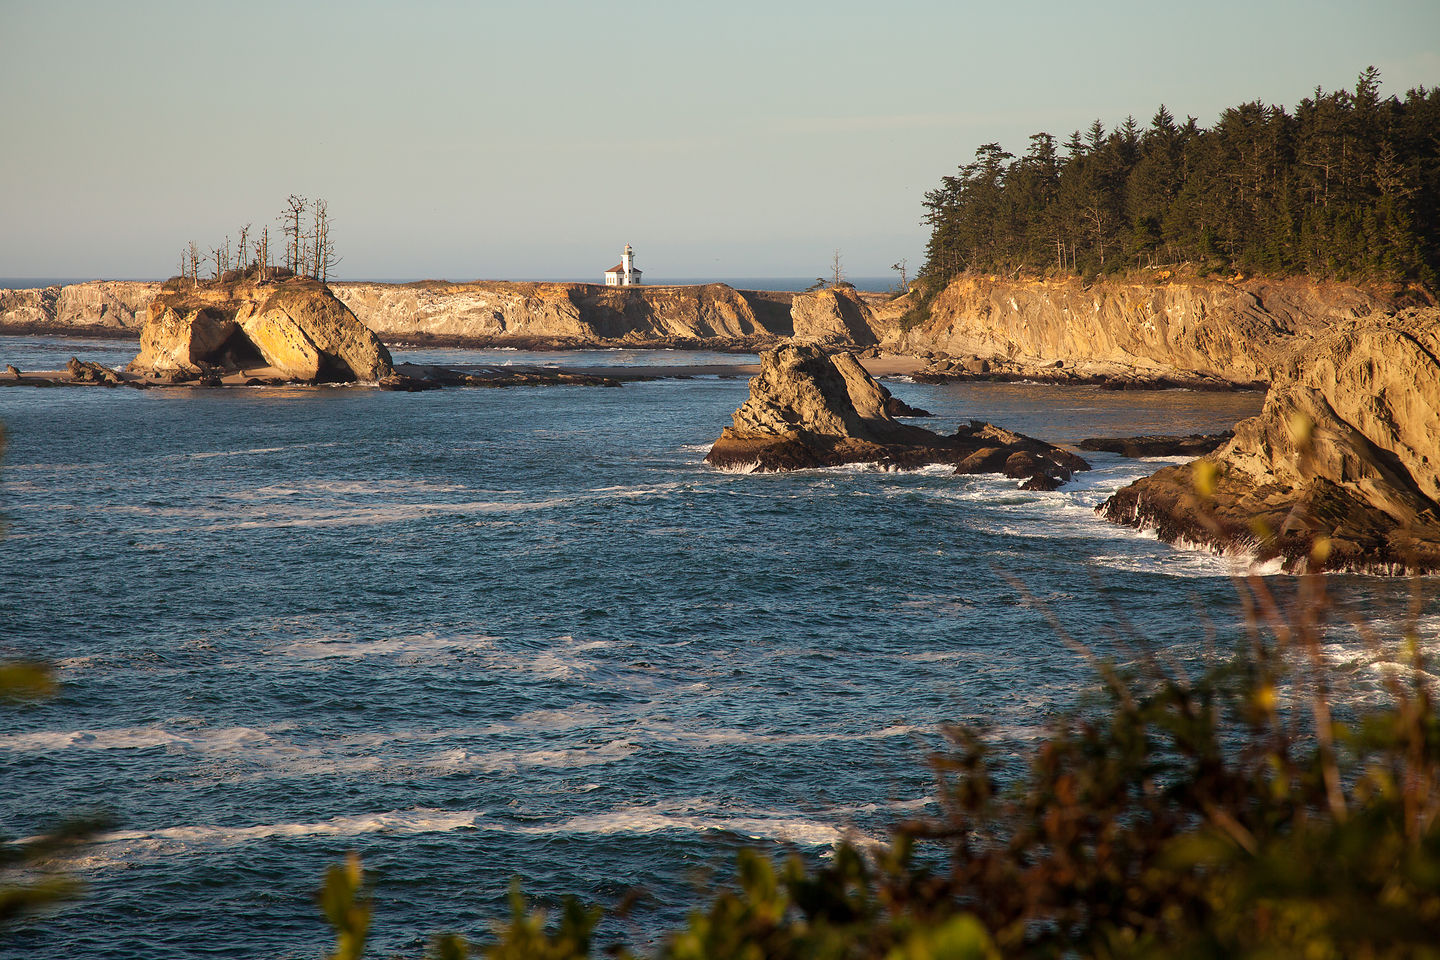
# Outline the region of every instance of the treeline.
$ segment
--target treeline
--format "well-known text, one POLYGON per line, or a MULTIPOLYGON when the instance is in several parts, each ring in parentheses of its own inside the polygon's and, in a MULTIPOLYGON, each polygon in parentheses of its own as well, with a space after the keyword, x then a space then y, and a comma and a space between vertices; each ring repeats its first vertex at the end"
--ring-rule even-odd
POLYGON ((1213 129, 1201 128, 1193 117, 1179 123, 1163 105, 1144 129, 1132 117, 1108 133, 1099 120, 1059 145, 1049 133, 1033 134, 1027 154, 1017 158, 993 142, 979 147, 975 159, 925 195, 926 222, 932 230, 922 277, 942 283, 961 273, 1092 275, 1188 262, 1200 271, 1230 270, 1352 279, 1377 278, 1419 281, 1433 286, 1440 269, 1440 87, 1411 89, 1404 97, 1380 98, 1380 75, 1373 66, 1360 75, 1354 91, 1316 92, 1291 111, 1255 101, 1225 110, 1213 129))
POLYGON ((325 283, 329 273, 341 260, 335 252, 327 201, 319 199, 311 201, 296 195, 289 195, 284 210, 277 219, 286 242, 283 267, 272 264, 268 224, 257 234, 252 234, 252 224, 241 227, 233 246, 229 236, 205 252, 192 240, 179 257, 179 277, 198 284, 203 268, 209 275, 206 279, 220 280, 233 271, 263 280, 282 275, 309 276, 325 283))

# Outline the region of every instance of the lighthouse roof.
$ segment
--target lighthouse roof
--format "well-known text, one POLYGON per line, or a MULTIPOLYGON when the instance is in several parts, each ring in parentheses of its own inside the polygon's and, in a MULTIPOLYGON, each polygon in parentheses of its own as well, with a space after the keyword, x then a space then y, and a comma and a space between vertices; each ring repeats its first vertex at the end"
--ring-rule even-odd
MULTIPOLYGON (((620 273, 624 271, 624 267, 623 264, 617 264, 605 272, 610 273, 620 273)), ((631 271, 633 273, 641 273, 641 270, 632 266, 631 271)))

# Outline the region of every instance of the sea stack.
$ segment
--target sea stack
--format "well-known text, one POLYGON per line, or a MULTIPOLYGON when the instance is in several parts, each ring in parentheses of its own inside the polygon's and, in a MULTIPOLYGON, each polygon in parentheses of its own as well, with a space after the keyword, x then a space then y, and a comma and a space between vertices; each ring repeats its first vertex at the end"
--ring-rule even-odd
POLYGON ((175 381, 266 367, 281 379, 310 382, 376 381, 394 372, 389 351, 322 282, 300 277, 261 281, 252 277, 213 282, 168 281, 150 305, 138 357, 128 365, 129 372, 175 381))
POLYGON ((1440 369, 1440 309, 1424 308, 1344 323, 1294 351, 1280 367, 1260 415, 1237 424, 1234 439, 1213 454, 1190 464, 1169 467, 1121 489, 1098 509, 1110 520, 1141 528, 1154 528, 1162 540, 1253 552, 1261 559, 1279 558, 1287 570, 1323 569, 1397 573, 1440 571, 1440 369))
POLYGON ((761 372, 751 380, 749 398, 733 415, 733 425, 724 429, 705 459, 722 468, 751 467, 767 472, 871 462, 905 469, 940 463, 956 464, 958 473, 1001 473, 1023 480, 1023 489, 1051 490, 1065 482, 1074 471, 1088 469, 1086 462, 1071 452, 975 420, 952 435, 943 435, 895 420, 891 412, 895 400, 850 353, 827 354, 816 345, 790 344, 763 353, 761 372))

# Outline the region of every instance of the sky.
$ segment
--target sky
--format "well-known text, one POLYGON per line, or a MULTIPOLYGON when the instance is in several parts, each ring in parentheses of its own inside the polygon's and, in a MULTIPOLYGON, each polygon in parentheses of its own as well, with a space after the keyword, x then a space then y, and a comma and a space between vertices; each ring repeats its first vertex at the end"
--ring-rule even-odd
POLYGON ((205 250, 248 223, 272 228, 289 194, 328 200, 342 279, 599 279, 629 242, 647 279, 828 276, 837 249, 847 275, 877 278, 905 258, 912 273, 924 258, 923 195, 988 141, 1020 154, 1037 130, 1063 137, 1099 118, 1108 130, 1131 115, 1146 123, 1159 105, 1210 126, 1224 108, 1254 99, 1290 107, 1317 88, 1350 88, 1365 66, 1380 68, 1385 96, 1440 83, 1440 3, 1435 0, 1158 3, 788 0, 708 2, 479 2, 335 0, 236 3, 56 0, 0 0, 0 277, 162 278, 176 273, 180 251, 192 239, 205 250))

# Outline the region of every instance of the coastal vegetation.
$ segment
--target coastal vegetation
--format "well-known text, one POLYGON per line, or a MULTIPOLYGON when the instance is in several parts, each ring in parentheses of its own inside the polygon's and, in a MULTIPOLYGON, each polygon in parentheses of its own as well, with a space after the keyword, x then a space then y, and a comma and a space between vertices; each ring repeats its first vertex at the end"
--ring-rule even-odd
POLYGON ((1046 131, 1031 135, 1027 152, 1017 157, 995 142, 979 146, 973 159, 926 194, 924 205, 931 234, 922 275, 932 289, 963 273, 1077 275, 1088 276, 1187 263, 1198 272, 1241 271, 1355 280, 1377 278, 1435 284, 1440 257, 1440 87, 1417 87, 1400 96, 1380 97, 1380 74, 1373 66, 1360 74, 1354 90, 1316 91, 1291 110, 1256 100, 1225 109, 1213 127, 1202 128, 1193 116, 1180 121, 1162 104, 1144 127, 1131 116, 1109 131, 1100 120, 1060 141, 1046 131))

